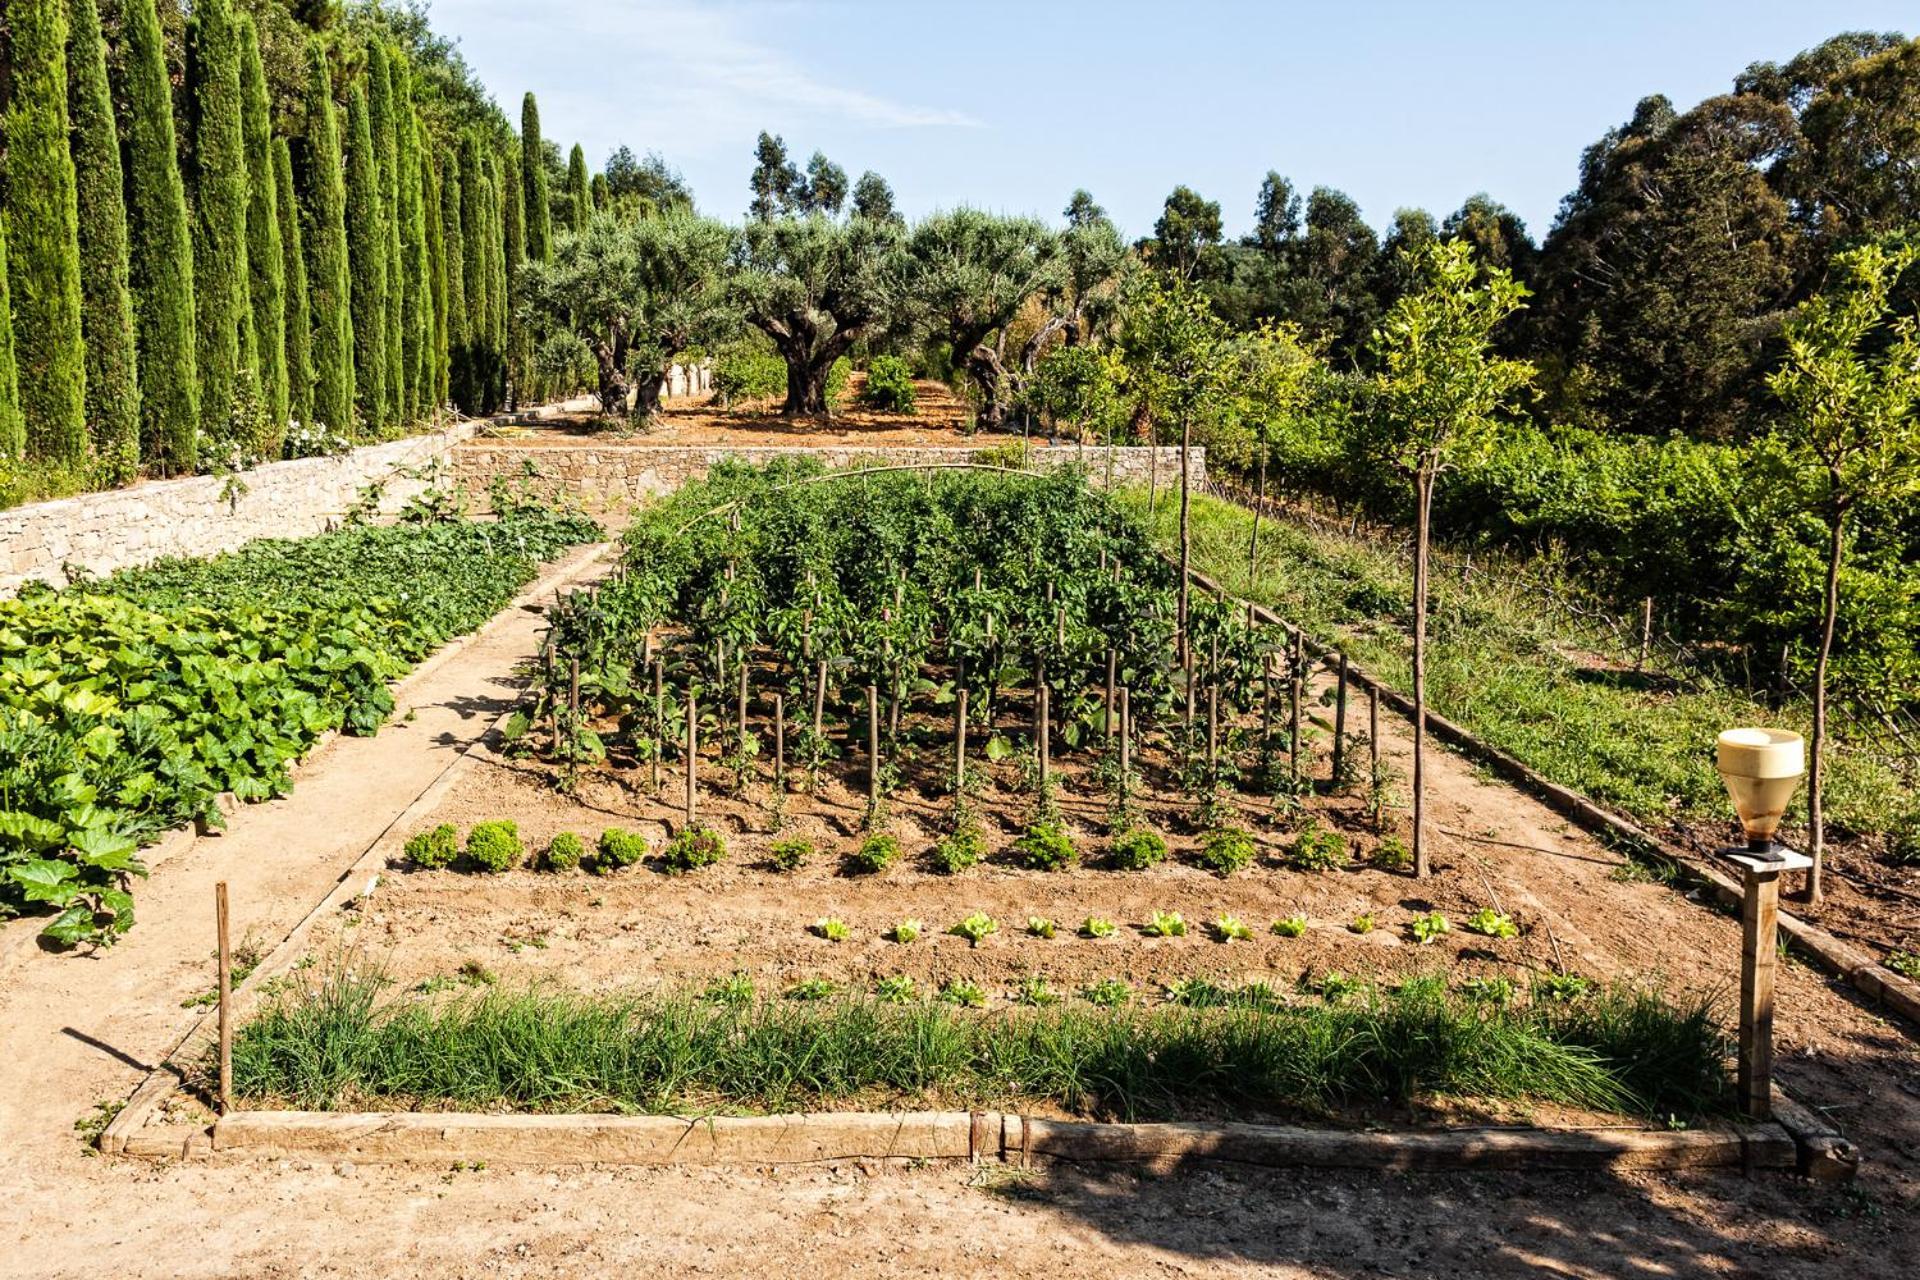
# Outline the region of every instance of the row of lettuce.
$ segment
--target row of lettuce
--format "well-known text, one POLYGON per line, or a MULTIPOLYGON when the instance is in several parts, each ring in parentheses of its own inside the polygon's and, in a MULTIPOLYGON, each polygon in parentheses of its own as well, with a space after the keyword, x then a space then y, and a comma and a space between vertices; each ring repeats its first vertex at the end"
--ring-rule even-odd
POLYGON ((0 916, 48 914, 44 936, 54 944, 110 943, 133 924, 133 878, 144 874, 140 846, 185 823, 218 824, 221 792, 253 802, 284 794, 290 786, 289 766, 329 730, 371 735, 395 708, 388 684, 449 638, 473 629, 502 608, 548 561, 599 532, 585 517, 522 505, 495 521, 420 519, 390 526, 355 526, 305 540, 263 540, 217 558, 175 560, 58 590, 35 586, 0 604, 0 916))

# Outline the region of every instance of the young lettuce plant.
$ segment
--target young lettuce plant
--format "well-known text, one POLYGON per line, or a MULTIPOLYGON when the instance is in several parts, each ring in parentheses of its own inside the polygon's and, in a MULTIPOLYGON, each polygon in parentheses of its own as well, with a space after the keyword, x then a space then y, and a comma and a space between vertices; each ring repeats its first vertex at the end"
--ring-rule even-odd
POLYGON ((1186 936, 1187 928, 1186 923, 1179 912, 1162 912, 1156 910, 1147 924, 1142 929, 1148 936, 1165 938, 1186 936))
POLYGON ((1289 916, 1274 920, 1270 929, 1275 935, 1286 938, 1299 938, 1307 931, 1308 919, 1304 913, 1296 913, 1289 916))
POLYGON ((983 912, 975 912, 951 928, 948 933, 966 938, 972 947, 978 947, 985 938, 998 932, 998 922, 983 912))
POLYGON ((1238 918, 1229 914, 1221 914, 1214 923, 1214 932, 1218 941, 1229 944, 1235 941, 1251 941, 1254 936, 1253 930, 1238 918))
POLYGON ((910 918, 903 920, 896 924, 889 935, 894 942, 902 944, 908 944, 914 942, 922 935, 923 929, 922 920, 910 918))
POLYGON ((1114 936, 1119 929, 1113 921, 1098 917, 1089 916, 1083 923, 1079 931, 1082 936, 1092 939, 1101 939, 1114 936))
POLYGON ((1464 927, 1471 932, 1491 938, 1506 939, 1517 937, 1519 930, 1510 917, 1491 908, 1483 908, 1477 911, 1464 922, 1464 927))

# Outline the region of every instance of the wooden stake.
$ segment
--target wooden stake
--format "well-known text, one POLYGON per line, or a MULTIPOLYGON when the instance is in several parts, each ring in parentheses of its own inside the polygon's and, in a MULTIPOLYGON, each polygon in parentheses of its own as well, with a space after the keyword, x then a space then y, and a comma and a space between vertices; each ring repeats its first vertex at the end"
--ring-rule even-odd
POLYGON ((827 662, 823 659, 818 662, 813 714, 813 730, 816 741, 823 739, 824 709, 827 687, 827 662))
POLYGON ((1643 599, 1643 613, 1639 651, 1635 670, 1639 671, 1644 669, 1648 660, 1651 640, 1654 601, 1650 595, 1643 599))
POLYGON ((1777 957, 1778 872, 1761 872, 1748 868, 1745 874, 1742 914, 1742 955, 1737 1092, 1742 1113, 1752 1120, 1770 1119, 1775 974, 1777 957))
POLYGON ((869 784, 868 793, 870 810, 877 809, 880 792, 880 727, 877 685, 870 684, 867 688, 867 697, 869 716, 869 784))
POLYGON ((1207 758, 1210 769, 1216 764, 1218 750, 1219 713, 1218 706, 1218 684, 1209 684, 1207 701, 1208 705, 1208 731, 1207 758))
POLYGON ((1123 794, 1127 788, 1127 780, 1130 769, 1130 746, 1131 730, 1128 688, 1122 686, 1118 689, 1119 711, 1120 771, 1123 794))
POLYGON ((1338 654, 1337 669, 1337 685, 1332 775, 1336 783, 1342 778, 1346 748, 1346 725, 1348 682, 1348 659, 1343 650, 1338 654))
POLYGON ((688 828, 694 826, 697 804, 697 759, 698 753, 696 696, 690 684, 686 696, 685 805, 685 817, 688 828))
POLYGON ((1369 715, 1369 781, 1378 774, 1380 753, 1379 730, 1379 699, 1377 689, 1370 689, 1368 697, 1369 715))
POLYGON ((738 745, 743 747, 747 733, 748 723, 749 681, 749 668, 743 654, 738 685, 738 745))
POLYGON ((218 1016, 218 1098, 221 1114, 228 1114, 232 1109, 232 1028, 231 991, 232 963, 229 924, 228 887, 224 880, 215 885, 217 946, 218 1016))
POLYGON ((966 780, 967 721, 968 690, 963 686, 957 690, 955 720, 955 796, 963 794, 966 780))
POLYGON ((578 720, 580 705, 580 659, 576 656, 571 659, 570 667, 569 708, 576 732, 578 728, 578 720))
POLYGON ((1304 684, 1302 633, 1296 631, 1290 674, 1290 764, 1292 775, 1296 780, 1300 777, 1300 756, 1302 741, 1302 707, 1304 684))
POLYGON ((1110 648, 1107 653, 1106 693, 1103 711, 1103 735, 1110 740, 1114 732, 1114 705, 1117 670, 1117 651, 1110 648))
POLYGON ((656 658, 653 663, 654 721, 657 736, 651 770, 651 783, 653 791, 658 795, 661 783, 660 772, 665 743, 664 680, 664 661, 656 658))
POLYGON ((1038 722, 1036 736, 1041 792, 1044 796, 1049 773, 1050 759, 1050 704, 1048 688, 1044 683, 1038 688, 1037 701, 1038 722))
POLYGON ((776 692, 774 696, 774 784, 777 789, 785 791, 785 738, 784 693, 776 692))

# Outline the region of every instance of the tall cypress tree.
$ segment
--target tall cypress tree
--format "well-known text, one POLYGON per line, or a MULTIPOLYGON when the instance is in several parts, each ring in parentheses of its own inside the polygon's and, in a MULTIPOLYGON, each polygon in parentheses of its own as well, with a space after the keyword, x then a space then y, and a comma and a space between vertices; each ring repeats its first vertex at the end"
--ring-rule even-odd
POLYGON ((251 16, 243 14, 238 17, 242 90, 242 131, 245 166, 250 178, 247 210, 247 258, 251 323, 260 395, 268 415, 269 437, 261 442, 265 457, 278 457, 290 411, 286 352, 285 275, 271 128, 271 110, 256 29, 251 16))
POLYGON ((445 247, 446 224, 442 201, 442 190, 436 162, 426 154, 423 144, 421 155, 421 191, 431 299, 431 385, 433 405, 437 408, 448 403, 450 362, 449 337, 451 322, 449 315, 449 288, 445 247))
POLYGON ((24 422, 18 397, 17 372, 10 301, 7 279, 7 251, 4 219, 0 219, 0 460, 18 459, 25 450, 24 422))
POLYGON ((487 212, 489 232, 488 282, 490 315, 490 373, 488 403, 489 412, 497 410, 506 403, 507 383, 507 340, 509 309, 505 241, 504 166, 496 156, 488 155, 486 165, 487 212))
POLYGON ((243 149, 238 30, 230 0, 197 0, 189 26, 187 100, 191 137, 197 351, 203 428, 225 434, 231 417, 236 377, 250 350, 251 310, 248 302, 246 241, 248 185, 243 149))
POLYGON ((471 133, 462 140, 459 151, 461 249, 462 275, 467 316, 465 326, 468 370, 466 413, 474 414, 482 411, 487 397, 490 375, 491 304, 489 294, 490 230, 488 212, 489 199, 477 140, 471 133))
POLYGON ((526 258, 523 188, 517 156, 510 154, 505 161, 502 188, 504 211, 505 289, 507 325, 508 380, 513 407, 523 405, 530 395, 530 345, 518 314, 519 292, 518 276, 526 258))
POLYGON ((56 462, 77 466, 86 456, 85 382, 75 175, 70 151, 66 54, 67 24, 64 0, 15 0, 6 7, 11 29, 11 97, 6 116, 10 293, 14 310, 18 395, 27 430, 27 453, 56 462))
POLYGON ((338 124, 332 96, 330 73, 325 50, 316 37, 308 42, 308 73, 304 167, 307 206, 304 236, 309 257, 312 351, 314 368, 313 423, 348 439, 354 434, 355 383, 350 274, 346 226, 346 199, 338 124))
POLYGON ((430 392, 430 294, 419 169, 420 162, 417 117, 413 107, 410 66, 401 55, 392 61, 397 151, 397 195, 400 221, 401 301, 403 392, 402 407, 405 420, 416 421, 424 416, 432 398, 430 392))
POLYGON ((127 104, 128 218, 130 243, 140 248, 130 259, 140 390, 140 439, 143 459, 160 474, 186 473, 195 467, 200 408, 194 332, 195 288, 191 231, 175 140, 172 93, 163 39, 153 0, 126 0, 122 11, 127 104))
POLYGON ((448 399, 463 410, 472 404, 469 343, 470 314, 466 298, 465 245, 462 230, 462 209, 464 198, 458 153, 446 156, 441 178, 441 208, 444 248, 443 257, 446 282, 446 303, 445 310, 448 350, 448 399))
POLYGON ((271 148, 279 236, 283 265, 283 329, 286 357, 287 418, 305 425, 312 422, 313 394, 308 279, 289 144, 285 138, 273 138, 271 148))
POLYGON ((385 322, 385 239, 367 94, 363 85, 355 82, 348 97, 346 177, 348 246, 351 269, 351 307, 356 403, 365 431, 376 438, 384 432, 386 422, 385 373, 386 349, 385 322))
POLYGON ((529 91, 523 98, 521 121, 521 146, 520 169, 523 203, 526 215, 526 256, 535 261, 546 261, 550 255, 551 231, 548 180, 544 159, 539 113, 535 95, 529 91))
POLYGON ((384 238, 382 294, 384 317, 385 354, 383 361, 384 413, 388 423, 405 423, 402 315, 403 274, 401 257, 398 194, 398 152, 394 86, 390 58, 384 41, 376 38, 368 42, 368 70, 370 126, 377 169, 376 177, 380 200, 380 230, 384 238))
POLYGON ((567 190, 571 228, 576 234, 584 232, 591 217, 591 202, 588 172, 582 147, 576 143, 572 148, 569 159, 567 190))
POLYGON ((115 486, 131 480, 138 471, 140 415, 133 305, 130 291, 125 184, 98 9, 95 0, 70 0, 69 81, 73 160, 75 165, 85 379, 85 413, 96 461, 104 481, 115 486))

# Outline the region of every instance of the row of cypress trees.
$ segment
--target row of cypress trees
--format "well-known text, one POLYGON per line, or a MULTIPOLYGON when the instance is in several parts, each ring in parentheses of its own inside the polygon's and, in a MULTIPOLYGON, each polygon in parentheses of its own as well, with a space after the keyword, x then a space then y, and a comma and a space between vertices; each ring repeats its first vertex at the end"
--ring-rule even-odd
MULTIPOLYGON (((7 211, 0 223, 0 461, 23 458, 81 471, 99 485, 312 451, 338 441, 381 437, 432 417, 442 405, 485 414, 530 391, 531 349, 513 322, 513 272, 526 257, 546 258, 552 239, 537 103, 527 94, 517 148, 472 133, 437 145, 416 107, 410 60, 376 35, 341 107, 326 46, 310 37, 298 138, 275 136, 269 87, 254 22, 230 0, 195 0, 187 31, 185 87, 176 100, 155 0, 120 0, 119 49, 109 58, 97 0, 8 0, 13 73, 6 113, 7 211)), ((569 183, 570 209, 586 199, 585 161, 576 147, 569 183)))

